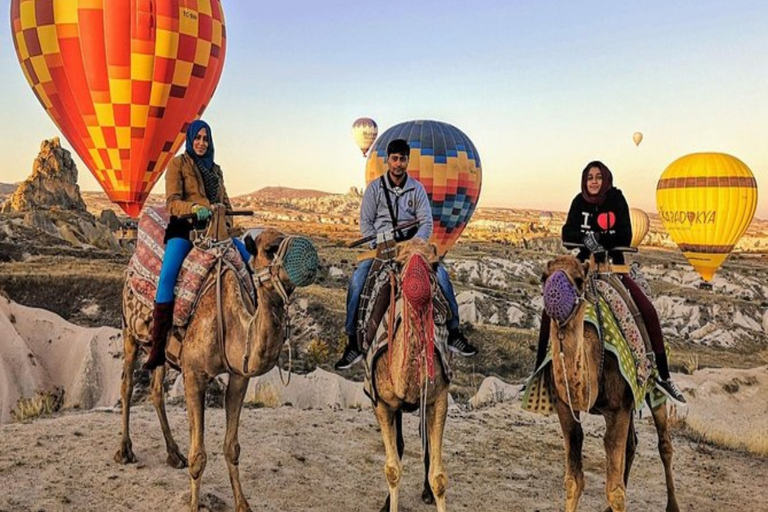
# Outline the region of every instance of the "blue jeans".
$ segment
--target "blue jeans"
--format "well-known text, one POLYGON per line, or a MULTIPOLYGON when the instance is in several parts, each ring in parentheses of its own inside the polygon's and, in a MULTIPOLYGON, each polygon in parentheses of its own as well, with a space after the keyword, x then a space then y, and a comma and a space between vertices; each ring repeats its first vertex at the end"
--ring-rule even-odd
MULTIPOLYGON (((159 304, 173 302, 175 285, 184 260, 192 248, 192 244, 187 238, 171 238, 166 245, 162 265, 157 288, 155 302, 159 304)), ((233 236, 232 241, 243 259, 247 264, 251 256, 247 250, 243 242, 233 236)))
MULTIPOLYGON (((356 334, 356 315, 360 301, 360 297, 373 261, 373 259, 369 259, 361 262, 353 274, 348 287, 345 332, 348 336, 352 336, 356 334)), ((437 268, 437 281, 438 285, 445 296, 448 302, 452 317, 448 324, 448 329, 453 330, 459 328, 459 311, 454 291, 447 272, 440 263, 437 268)))

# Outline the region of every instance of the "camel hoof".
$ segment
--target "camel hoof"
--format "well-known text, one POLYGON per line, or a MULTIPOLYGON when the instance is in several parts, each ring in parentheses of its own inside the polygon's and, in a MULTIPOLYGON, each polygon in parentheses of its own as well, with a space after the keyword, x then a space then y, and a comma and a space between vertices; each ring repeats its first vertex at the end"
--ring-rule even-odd
POLYGON ((137 460, 131 448, 128 448, 124 446, 115 453, 114 459, 116 463, 123 464, 136 463, 137 460))
POLYGON ((435 498, 433 493, 431 489, 425 487, 425 488, 422 493, 421 498, 424 504, 431 505, 435 503, 435 498))
POLYGON ((380 511, 381 512, 389 512, 390 510, 390 497, 388 496, 383 506, 380 511))
POLYGON ((182 469, 188 467, 188 462, 186 458, 181 453, 177 452, 169 452, 166 461, 167 464, 173 468, 178 469, 182 469))

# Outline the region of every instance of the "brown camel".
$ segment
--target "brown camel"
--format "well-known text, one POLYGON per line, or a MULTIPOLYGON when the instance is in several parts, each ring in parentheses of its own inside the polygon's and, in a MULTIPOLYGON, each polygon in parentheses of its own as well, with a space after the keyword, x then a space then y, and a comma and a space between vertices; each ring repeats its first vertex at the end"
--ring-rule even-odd
MULTIPOLYGON (((253 305, 244 297, 234 271, 224 271, 221 280, 221 310, 217 305, 216 285, 210 286, 204 291, 184 336, 181 363, 190 430, 189 471, 191 478, 190 511, 198 511, 200 486, 207 459, 203 436, 205 394, 208 383, 219 374, 230 373, 225 396, 226 426, 224 452, 235 499, 235 511, 242 512, 251 510, 241 488, 238 465, 240 452, 238 437, 239 418, 249 379, 267 372, 277 364, 284 338, 285 304, 280 284, 288 296, 294 290, 284 266, 271 264, 285 236, 271 228, 262 232, 256 239, 246 238, 246 247, 253 256, 250 263, 256 274, 266 276, 257 288, 258 308, 254 311, 253 305), (219 310, 223 315, 226 357, 222 357, 217 339, 219 310)), ((129 433, 130 401, 133 388, 133 369, 140 347, 139 340, 148 338, 151 310, 140 304, 126 283, 123 296, 124 324, 124 358, 121 393, 123 412, 123 437, 114 459, 121 463, 136 462, 129 433)), ((169 465, 177 469, 188 465, 173 439, 166 415, 162 385, 166 369, 161 365, 152 374, 152 396, 166 443, 169 465)), ((217 278, 214 271, 207 279, 206 285, 217 278)))
MULTIPOLYGON (((422 498, 428 505, 436 501, 437 511, 446 511, 447 476, 442 464, 442 442, 448 404, 448 381, 444 374, 439 355, 434 353, 434 380, 430 381, 427 373, 426 349, 421 343, 425 339, 418 334, 423 325, 417 325, 404 314, 401 322, 395 322, 395 332, 388 334, 390 341, 387 351, 374 362, 375 385, 378 392, 378 399, 374 406, 374 411, 379 424, 386 454, 384 470, 389 489, 389 495, 381 511, 398 511, 398 492, 402 471, 401 459, 404 449, 402 430, 402 413, 418 409, 422 404, 422 422, 426 421, 426 429, 422 423, 422 432, 426 432, 425 445, 425 480, 422 498)), ((399 246, 397 259, 403 270, 398 277, 396 311, 403 314, 402 280, 412 263, 427 269, 429 273, 419 272, 411 279, 422 279, 417 287, 431 290, 430 280, 434 283, 434 268, 427 262, 435 259, 434 248, 419 239, 414 239, 399 246)))
MULTIPOLYGON (((586 302, 581 301, 572 317, 561 327, 552 320, 550 340, 553 356, 551 376, 557 398, 555 405, 563 433, 566 456, 565 490, 566 494, 565 512, 575 512, 584 487, 582 460, 583 433, 579 417, 581 413, 589 412, 603 415, 606 423, 604 442, 607 463, 606 494, 609 505, 605 512, 624 512, 626 508, 626 487, 637 444, 633 415, 635 404, 631 389, 621 374, 618 361, 612 353, 605 351, 594 327, 584 321, 586 302)), ((679 512, 675 493, 671 463, 673 451, 667 420, 666 403, 651 410, 658 436, 658 448, 665 471, 667 490, 667 512, 679 512)), ((564 270, 583 298, 590 264, 582 264, 574 256, 557 256, 548 263, 546 278, 558 270, 564 270)))

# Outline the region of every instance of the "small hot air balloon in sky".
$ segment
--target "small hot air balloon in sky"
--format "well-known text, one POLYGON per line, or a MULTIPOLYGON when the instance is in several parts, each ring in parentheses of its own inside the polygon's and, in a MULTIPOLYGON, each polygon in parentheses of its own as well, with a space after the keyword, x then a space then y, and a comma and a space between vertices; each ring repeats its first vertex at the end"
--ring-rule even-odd
POLYGON ((748 227, 753 219, 757 203, 757 183, 750 169, 738 158, 722 153, 696 153, 681 157, 668 166, 658 182, 656 195, 658 212, 669 235, 678 245, 689 262, 705 281, 710 281, 748 227))
POLYGON ((224 64, 226 35, 221 0, 11 0, 11 23, 17 56, 26 78, 43 107, 111 199, 132 217, 137 217, 150 191, 184 140, 188 123, 201 116, 218 83, 224 64))
POLYGON ((539 221, 542 226, 543 226, 546 230, 551 223, 553 217, 551 212, 547 211, 542 211, 539 216, 539 221))
POLYGON ((482 183, 482 171, 480 157, 472 141, 459 129, 447 123, 428 120, 418 120, 401 123, 386 130, 378 140, 369 155, 366 166, 366 185, 386 172, 386 148, 390 141, 397 139, 406 139, 411 148, 408 170, 409 175, 421 182, 425 187, 431 203, 434 226, 434 230, 430 241, 438 247, 438 253, 442 256, 454 245, 469 221, 477 205, 482 183))
POLYGON ((640 132, 635 132, 632 137, 633 141, 637 147, 642 141, 643 139, 643 134, 640 132))
POLYGON ((636 208, 630 208, 629 212, 630 216, 632 235, 630 246, 636 248, 640 245, 647 234, 650 226, 650 221, 648 215, 643 210, 636 208))
POLYGON ((368 151, 376 139, 378 134, 378 127, 375 121, 369 118, 364 117, 356 119, 352 126, 352 134, 355 142, 362 152, 363 156, 366 156, 368 151))

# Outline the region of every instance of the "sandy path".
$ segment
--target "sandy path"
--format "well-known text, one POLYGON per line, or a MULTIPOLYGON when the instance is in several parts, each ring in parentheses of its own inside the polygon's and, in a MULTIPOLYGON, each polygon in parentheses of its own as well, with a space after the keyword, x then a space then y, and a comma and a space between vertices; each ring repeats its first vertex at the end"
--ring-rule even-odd
MULTIPOLYGON (((185 470, 174 470, 164 465, 164 446, 152 407, 145 405, 134 408, 134 448, 140 463, 123 467, 111 461, 119 440, 120 415, 110 412, 72 413, 27 424, 0 425, 0 511, 183 511, 188 497, 188 477, 185 470)), ((241 471, 244 488, 254 511, 378 511, 387 490, 382 474, 383 450, 371 410, 300 410, 285 406, 278 409, 245 409, 241 429, 241 471)), ((557 420, 537 417, 521 412, 517 404, 504 404, 474 412, 451 411, 446 431, 445 462, 449 475, 449 509, 479 511, 561 511, 562 451, 557 420)), ((768 466, 765 459, 717 449, 702 449, 682 437, 675 437, 678 498, 683 511, 707 512, 740 510, 745 503, 748 510, 768 510, 768 466)), ((639 421, 640 450, 633 470, 629 496, 630 510, 664 511, 665 501, 662 467, 655 450, 655 435, 649 417, 639 421)), ((204 501, 211 511, 232 511, 233 500, 221 448, 223 436, 223 410, 216 409, 207 414, 209 461, 204 477, 204 501)), ((587 422, 585 448, 587 487, 582 503, 582 510, 603 510, 603 483, 602 422, 597 417, 587 422)), ((420 503, 421 475, 416 416, 406 415, 405 475, 401 495, 402 512, 435 510, 420 503)), ((170 407, 170 419, 179 443, 186 451, 188 440, 185 411, 180 407, 170 407)))

